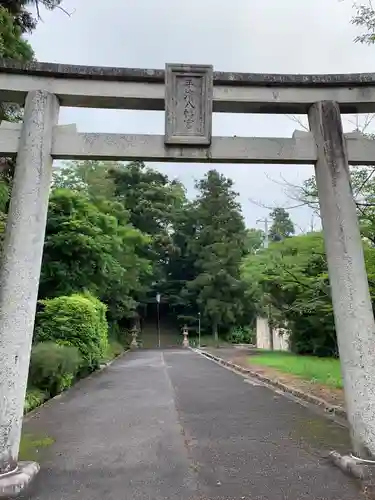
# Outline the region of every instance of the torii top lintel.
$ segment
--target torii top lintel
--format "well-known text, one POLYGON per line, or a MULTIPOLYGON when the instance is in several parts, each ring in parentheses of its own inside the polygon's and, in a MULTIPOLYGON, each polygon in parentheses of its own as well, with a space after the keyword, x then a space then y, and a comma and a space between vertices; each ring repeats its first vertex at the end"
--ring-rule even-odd
MULTIPOLYGON (((0 60, 0 101, 23 103, 28 92, 32 90, 45 89, 57 95, 62 106, 119 109, 165 110, 165 88, 166 70, 110 67, 82 66, 41 62, 33 62, 22 64, 12 61, 0 60)), ((241 113, 286 113, 301 114, 307 112, 312 103, 325 100, 337 101, 342 113, 366 113, 375 112, 375 73, 341 74, 270 74, 223 72, 214 71, 212 75, 213 90, 212 107, 213 112, 241 113)), ((197 67, 186 65, 187 69, 197 67)))
MULTIPOLYGON (((86 79, 112 81, 124 81, 158 83, 165 83, 165 69, 151 69, 97 66, 74 65, 42 62, 31 62, 24 64, 15 61, 0 59, 0 73, 23 74, 59 78, 86 79)), ((375 73, 322 74, 286 74, 264 73, 224 72, 215 71, 213 75, 214 85, 241 86, 297 86, 326 86, 375 85, 375 73)))

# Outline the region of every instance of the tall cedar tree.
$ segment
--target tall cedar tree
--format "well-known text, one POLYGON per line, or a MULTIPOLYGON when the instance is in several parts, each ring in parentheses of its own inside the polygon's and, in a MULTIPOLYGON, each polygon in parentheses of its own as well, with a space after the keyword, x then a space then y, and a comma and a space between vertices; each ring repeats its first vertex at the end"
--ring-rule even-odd
POLYGON ((195 291, 198 306, 205 324, 211 326, 214 338, 218 339, 219 328, 222 333, 229 330, 243 311, 244 286, 240 279, 240 265, 246 249, 246 231, 239 203, 237 201, 237 193, 232 190, 233 182, 220 174, 215 170, 211 170, 196 184, 199 194, 195 204, 196 228, 194 237, 190 243, 190 251, 196 256, 195 265, 197 273, 196 278, 187 285, 188 289, 195 291))
POLYGON ((194 202, 186 200, 181 207, 175 211, 172 236, 174 252, 171 254, 166 267, 166 281, 163 292, 168 299, 170 314, 178 320, 182 325, 187 324, 192 326, 196 326, 198 314, 196 295, 195 290, 188 289, 187 283, 193 281, 197 275, 197 270, 195 266, 196 259, 196 255, 192 252, 191 243, 194 239, 196 230, 195 207, 194 202))

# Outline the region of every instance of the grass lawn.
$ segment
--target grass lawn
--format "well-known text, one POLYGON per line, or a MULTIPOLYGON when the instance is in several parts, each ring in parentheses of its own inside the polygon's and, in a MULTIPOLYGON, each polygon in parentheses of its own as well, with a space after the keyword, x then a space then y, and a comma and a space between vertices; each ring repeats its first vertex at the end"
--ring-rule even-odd
MULTIPOLYGON (((201 346, 211 347, 224 346, 228 346, 232 344, 230 344, 224 340, 220 338, 216 342, 212 335, 202 335, 201 338, 201 346)), ((191 336, 190 338, 189 336, 190 345, 193 346, 195 345, 197 348, 199 340, 198 336, 191 336)))
POLYGON ((250 364, 274 368, 283 372, 298 376, 309 381, 337 388, 343 388, 340 367, 340 362, 338 359, 326 358, 321 358, 310 356, 304 356, 283 352, 273 352, 266 351, 252 356, 248 358, 250 364))

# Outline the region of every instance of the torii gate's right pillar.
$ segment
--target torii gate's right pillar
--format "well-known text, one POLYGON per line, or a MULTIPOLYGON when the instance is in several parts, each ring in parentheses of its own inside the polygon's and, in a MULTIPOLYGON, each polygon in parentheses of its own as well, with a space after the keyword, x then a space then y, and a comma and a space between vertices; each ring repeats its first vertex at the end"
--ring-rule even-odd
POLYGON ((363 247, 351 185, 345 138, 343 132, 339 106, 336 102, 324 101, 313 104, 308 112, 310 128, 314 136, 317 148, 317 160, 315 169, 327 258, 335 321, 345 393, 347 413, 352 437, 353 454, 362 459, 374 460, 375 454, 375 325, 365 265, 363 247))

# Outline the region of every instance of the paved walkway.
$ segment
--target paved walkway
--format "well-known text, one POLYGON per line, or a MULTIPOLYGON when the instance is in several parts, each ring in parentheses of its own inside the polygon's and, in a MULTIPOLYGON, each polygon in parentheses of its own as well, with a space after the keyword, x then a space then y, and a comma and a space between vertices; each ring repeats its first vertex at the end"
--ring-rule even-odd
POLYGON ((332 447, 347 449, 347 431, 319 414, 261 385, 252 385, 239 376, 190 351, 141 351, 129 354, 117 361, 104 371, 85 380, 27 420, 25 426, 26 433, 47 435, 56 441, 41 455, 42 470, 25 498, 36 500, 299 500, 357 500, 359 496, 356 484, 327 462, 324 456, 332 447))

